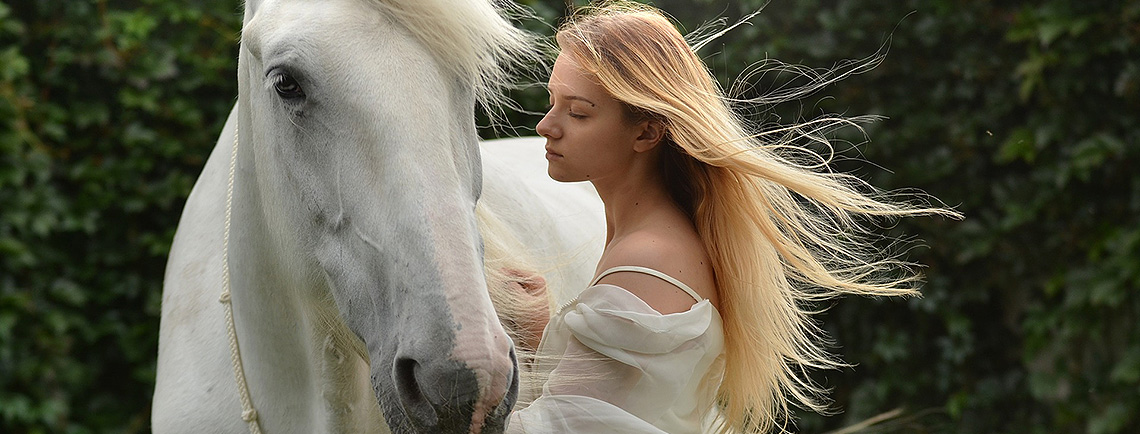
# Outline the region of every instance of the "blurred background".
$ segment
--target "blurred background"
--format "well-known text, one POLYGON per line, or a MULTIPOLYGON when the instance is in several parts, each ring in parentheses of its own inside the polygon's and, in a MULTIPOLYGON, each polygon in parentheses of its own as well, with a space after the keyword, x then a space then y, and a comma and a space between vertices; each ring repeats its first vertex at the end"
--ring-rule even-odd
MULTIPOLYGON (((769 57, 820 69, 874 54, 889 43, 889 53, 878 68, 845 80, 799 102, 756 110, 758 123, 788 122, 827 113, 886 117, 866 127, 870 141, 845 152, 841 168, 886 189, 917 187, 965 213, 965 221, 922 218, 903 221, 889 231, 922 239, 907 258, 926 265, 924 298, 908 300, 844 298, 819 318, 835 341, 834 351, 857 366, 818 374, 817 381, 832 388, 837 414, 827 417, 801 412, 795 431, 826 432, 896 410, 895 417, 864 432, 1001 433, 1140 433, 1140 61, 1140 2, 1097 0, 772 0, 761 14, 700 52, 726 88, 752 63, 769 57)), ((164 265, 181 209, 235 99, 240 6, 236 0, 6 0, 0 1, 0 433, 148 433, 164 265)), ((687 32, 716 17, 737 18, 763 6, 765 1, 657 1, 687 32)), ((564 0, 527 0, 542 19, 519 24, 546 35, 567 8, 564 0)), ((527 110, 542 111, 546 94, 535 87, 512 94, 527 110)), ((537 117, 513 111, 505 122, 530 135, 537 117)), ((485 138, 503 134, 504 128, 482 128, 485 138)))

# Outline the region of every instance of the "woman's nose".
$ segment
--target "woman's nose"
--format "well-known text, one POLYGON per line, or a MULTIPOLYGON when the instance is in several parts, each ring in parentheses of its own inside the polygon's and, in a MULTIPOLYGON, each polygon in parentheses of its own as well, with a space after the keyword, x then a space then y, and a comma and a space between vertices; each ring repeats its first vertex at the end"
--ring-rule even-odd
POLYGON ((561 136, 560 130, 556 127, 554 122, 551 117, 550 112, 547 113, 539 122, 536 126, 536 132, 543 137, 550 139, 555 139, 561 136))

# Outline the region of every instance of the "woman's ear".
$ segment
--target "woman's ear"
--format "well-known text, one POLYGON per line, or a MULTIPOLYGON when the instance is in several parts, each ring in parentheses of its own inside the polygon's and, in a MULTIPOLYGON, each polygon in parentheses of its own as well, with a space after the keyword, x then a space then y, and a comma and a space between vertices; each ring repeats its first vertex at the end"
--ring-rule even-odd
POLYGON ((665 135, 665 126, 663 121, 652 119, 638 123, 641 130, 640 135, 636 138, 634 146, 635 152, 645 152, 654 149, 663 139, 665 135))

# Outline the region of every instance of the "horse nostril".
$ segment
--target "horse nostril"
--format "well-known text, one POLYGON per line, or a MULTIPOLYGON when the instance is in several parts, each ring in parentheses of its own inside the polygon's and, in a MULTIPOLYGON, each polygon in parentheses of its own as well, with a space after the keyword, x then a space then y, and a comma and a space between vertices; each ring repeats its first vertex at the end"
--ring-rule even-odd
POLYGON ((431 425, 438 423, 438 416, 430 402, 425 396, 417 378, 417 372, 420 364, 413 358, 399 357, 395 361, 393 367, 393 377, 395 381, 397 390, 406 413, 419 422, 431 425))

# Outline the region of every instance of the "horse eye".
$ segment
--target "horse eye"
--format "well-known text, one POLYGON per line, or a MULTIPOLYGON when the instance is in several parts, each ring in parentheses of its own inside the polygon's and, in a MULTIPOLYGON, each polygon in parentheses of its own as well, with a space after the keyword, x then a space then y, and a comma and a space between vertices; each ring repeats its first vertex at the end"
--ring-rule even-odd
POLYGON ((275 76, 273 87, 279 96, 285 99, 297 99, 302 98, 305 96, 303 91, 295 79, 291 76, 285 73, 280 73, 275 76))

